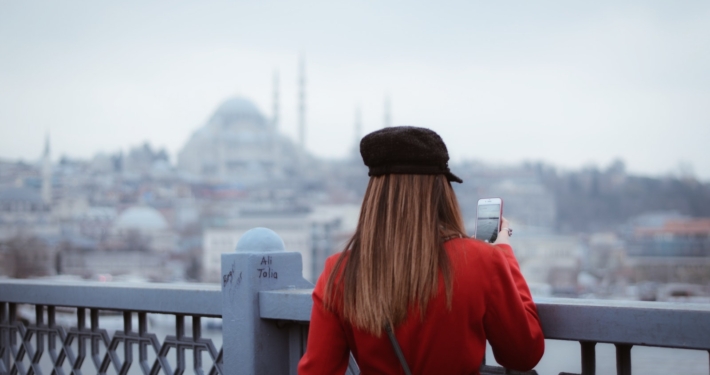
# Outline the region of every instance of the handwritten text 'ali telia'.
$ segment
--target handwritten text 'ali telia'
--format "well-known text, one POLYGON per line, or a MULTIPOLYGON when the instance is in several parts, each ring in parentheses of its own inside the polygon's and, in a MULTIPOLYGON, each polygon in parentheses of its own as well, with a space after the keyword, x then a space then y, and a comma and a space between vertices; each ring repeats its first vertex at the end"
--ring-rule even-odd
POLYGON ((271 268, 272 260, 271 255, 266 257, 262 257, 260 264, 262 268, 258 268, 257 271, 260 278, 267 278, 278 279, 278 275, 276 271, 271 268))

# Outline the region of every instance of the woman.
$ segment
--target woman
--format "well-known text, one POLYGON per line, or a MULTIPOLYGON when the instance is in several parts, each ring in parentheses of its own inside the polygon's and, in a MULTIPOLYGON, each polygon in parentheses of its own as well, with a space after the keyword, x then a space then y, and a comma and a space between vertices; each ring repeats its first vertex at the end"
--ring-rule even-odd
POLYGON ((414 374, 477 374, 484 355, 486 339, 490 342, 497 362, 509 369, 525 371, 536 366, 544 351, 544 339, 535 306, 508 241, 508 229, 501 231, 494 245, 468 238, 465 233, 459 206, 449 181, 463 182, 448 170, 448 153, 442 139, 432 130, 412 127, 392 127, 373 132, 362 139, 360 147, 364 162, 369 168, 370 181, 364 198, 356 231, 343 252, 330 257, 313 293, 313 307, 306 353, 299 363, 299 374, 345 374, 351 351, 363 374, 401 374, 403 367, 385 330, 388 325, 392 327, 406 363, 414 374))

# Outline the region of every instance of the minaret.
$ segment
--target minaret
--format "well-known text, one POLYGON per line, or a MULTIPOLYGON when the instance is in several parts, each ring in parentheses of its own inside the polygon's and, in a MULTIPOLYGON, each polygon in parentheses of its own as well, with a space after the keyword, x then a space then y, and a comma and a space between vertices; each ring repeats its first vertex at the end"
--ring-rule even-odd
POLYGON ((303 56, 301 56, 299 64, 299 130, 299 145, 302 152, 305 152, 305 132, 306 122, 305 115, 306 110, 305 75, 305 60, 303 56))
POLYGON ((273 82, 273 108, 272 131, 272 156, 273 158, 272 175, 275 176, 279 173, 281 165, 280 164, 280 155, 279 132, 279 122, 280 118, 279 107, 279 73, 277 69, 274 73, 273 82))
POLYGON ((226 144, 225 146, 226 140, 221 138, 215 140, 216 144, 217 158, 217 179, 220 183, 224 183, 226 181, 228 172, 227 169, 226 144))
POLYGON ((51 167, 50 144, 50 138, 48 133, 46 139, 44 151, 42 159, 42 188, 41 193, 43 202, 48 206, 51 206, 52 200, 52 176, 51 167))
POLYGON ((389 95, 385 95, 384 108, 384 127, 391 127, 392 125, 391 110, 391 104, 389 95))
POLYGON ((353 159, 359 161, 360 151, 359 147, 362 136, 362 115, 361 106, 357 106, 355 110, 354 129, 354 141, 353 145, 352 154, 353 159))
POLYGON ((273 79, 273 126, 275 130, 278 130, 279 120, 279 74, 278 70, 275 69, 273 79))
POLYGON ((358 146, 362 136, 362 113, 361 106, 357 106, 356 108, 355 115, 355 142, 358 146))

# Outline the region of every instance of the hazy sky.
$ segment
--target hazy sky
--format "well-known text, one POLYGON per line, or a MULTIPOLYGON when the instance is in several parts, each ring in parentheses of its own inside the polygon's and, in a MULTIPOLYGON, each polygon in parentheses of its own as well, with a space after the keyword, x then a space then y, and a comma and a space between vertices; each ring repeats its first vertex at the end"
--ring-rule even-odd
POLYGON ((355 107, 361 105, 365 132, 382 127, 384 96, 391 96, 393 123, 426 126, 441 133, 454 160, 475 159, 496 163, 515 163, 525 160, 542 160, 568 169, 594 164, 603 168, 616 158, 622 158, 631 172, 660 176, 677 170, 680 163, 692 165, 697 176, 710 181, 710 1, 481 2, 467 1, 426 2, 404 1, 124 1, 69 1, 0 1, 0 158, 36 159, 41 153, 45 133, 51 133, 53 156, 89 157, 100 151, 116 152, 147 141, 175 155, 224 98, 238 94, 252 99, 266 116, 271 116, 272 77, 277 69, 281 78, 281 130, 296 137, 298 58, 303 52, 307 67, 307 148, 317 155, 342 158, 353 145, 355 107))

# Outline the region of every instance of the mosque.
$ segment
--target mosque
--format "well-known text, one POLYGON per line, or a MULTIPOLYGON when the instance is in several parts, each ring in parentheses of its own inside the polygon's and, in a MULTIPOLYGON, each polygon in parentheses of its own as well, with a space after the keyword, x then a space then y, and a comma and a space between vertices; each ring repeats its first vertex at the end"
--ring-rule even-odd
POLYGON ((279 103, 278 76, 274 77, 273 117, 268 119, 249 99, 242 97, 232 97, 222 102, 205 124, 194 132, 178 155, 178 168, 194 179, 208 182, 234 184, 244 186, 254 186, 297 176, 300 168, 309 157, 304 146, 305 122, 305 84, 303 62, 300 69, 299 102, 299 141, 297 145, 279 132, 279 103))
MULTIPOLYGON (((279 132, 279 92, 278 75, 274 75, 273 102, 272 118, 267 118, 249 99, 242 97, 232 97, 221 103, 205 124, 194 132, 178 155, 177 166, 187 177, 197 181, 251 187, 282 181, 292 182, 299 179, 317 178, 319 168, 323 167, 318 160, 307 152, 304 143, 306 128, 305 120, 306 116, 305 74, 303 61, 301 61, 298 94, 298 141, 294 142, 279 132)), ((363 133, 359 108, 356 112, 353 157, 359 161, 359 140, 363 133)), ((385 100, 384 126, 391 126, 391 120, 389 96, 385 100)))
POLYGON ((297 147, 286 137, 280 134, 274 121, 266 118, 251 101, 242 97, 233 97, 223 102, 217 109, 204 126, 194 132, 178 156, 178 168, 204 181, 253 185, 294 174, 298 167, 298 161, 305 157, 303 150, 297 147))

